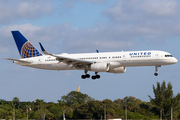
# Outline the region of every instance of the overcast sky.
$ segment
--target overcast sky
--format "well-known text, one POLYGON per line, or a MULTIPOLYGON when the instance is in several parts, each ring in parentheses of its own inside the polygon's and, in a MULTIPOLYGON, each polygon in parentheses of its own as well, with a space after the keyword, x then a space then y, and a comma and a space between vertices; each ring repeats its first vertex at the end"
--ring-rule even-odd
MULTIPOLYGON (((171 82, 173 86, 174 95, 180 92, 179 86, 180 84, 180 64, 178 63, 174 65, 160 67, 159 76, 154 77, 155 68, 154 66, 148 67, 128 67, 126 73, 122 74, 99 73, 101 76, 100 80, 96 80, 88 79, 82 80, 80 75, 84 74, 84 71, 50 71, 25 67, 14 64, 10 61, 3 59, 7 57, 12 58, 19 59, 20 56, 10 31, 18 30, 36 47, 40 50, 38 43, 39 41, 43 44, 47 51, 57 54, 64 53, 77 53, 96 52, 96 48, 101 52, 106 52, 136 50, 159 50, 166 51, 170 53, 180 61, 180 3, 176 0, 37 0, 0 0, 0 57, 0 72, 1 76, 0 83, 0 99, 11 100, 15 97, 19 97, 21 101, 32 101, 38 98, 43 99, 47 102, 56 102, 61 99, 61 96, 66 95, 80 86, 80 92, 87 94, 97 100, 109 99, 114 100, 120 98, 122 99, 126 96, 133 96, 147 102, 150 101, 148 95, 154 97, 152 86, 159 82, 166 81, 166 83, 171 82)), ((88 72, 93 76, 94 72, 88 72)))

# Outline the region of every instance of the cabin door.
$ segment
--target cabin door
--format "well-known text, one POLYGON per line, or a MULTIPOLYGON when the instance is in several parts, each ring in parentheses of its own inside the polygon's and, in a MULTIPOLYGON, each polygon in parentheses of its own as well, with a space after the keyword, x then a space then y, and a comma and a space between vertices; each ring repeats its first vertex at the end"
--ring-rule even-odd
POLYGON ((126 55, 123 55, 122 58, 123 61, 127 60, 126 59, 126 55))
POLYGON ((159 54, 155 54, 157 60, 158 58, 159 60, 160 55, 159 57, 159 54))

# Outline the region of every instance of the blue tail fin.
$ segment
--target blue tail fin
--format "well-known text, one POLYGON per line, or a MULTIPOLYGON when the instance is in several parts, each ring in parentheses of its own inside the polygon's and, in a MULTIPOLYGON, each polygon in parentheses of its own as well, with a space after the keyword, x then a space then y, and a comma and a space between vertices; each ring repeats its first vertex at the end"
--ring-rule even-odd
POLYGON ((43 55, 28 41, 19 31, 18 31, 11 31, 16 44, 19 51, 21 57, 23 58, 27 58, 41 56, 43 55))

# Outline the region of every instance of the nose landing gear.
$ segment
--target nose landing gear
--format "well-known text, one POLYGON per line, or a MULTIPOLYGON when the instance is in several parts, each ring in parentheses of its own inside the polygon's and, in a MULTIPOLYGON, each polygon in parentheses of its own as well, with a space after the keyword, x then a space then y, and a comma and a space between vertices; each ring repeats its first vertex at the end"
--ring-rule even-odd
POLYGON ((158 76, 158 73, 154 73, 154 76, 158 76))
POLYGON ((154 76, 158 76, 158 72, 157 74, 158 70, 159 72, 158 67, 161 67, 161 65, 156 65, 155 67, 155 71, 154 76))

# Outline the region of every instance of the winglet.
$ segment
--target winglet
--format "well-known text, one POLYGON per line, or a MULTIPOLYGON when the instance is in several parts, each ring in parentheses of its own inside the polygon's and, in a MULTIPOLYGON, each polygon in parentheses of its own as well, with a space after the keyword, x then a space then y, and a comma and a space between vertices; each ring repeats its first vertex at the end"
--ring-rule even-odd
POLYGON ((43 52, 46 51, 40 42, 39 42, 41 49, 43 52))
POLYGON ((44 48, 40 42, 39 42, 41 49, 44 54, 53 55, 49 53, 44 49, 44 48))
POLYGON ((96 48, 96 52, 99 53, 99 52, 96 48))

